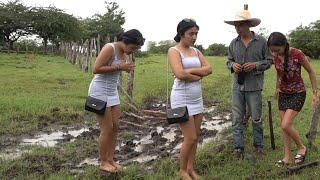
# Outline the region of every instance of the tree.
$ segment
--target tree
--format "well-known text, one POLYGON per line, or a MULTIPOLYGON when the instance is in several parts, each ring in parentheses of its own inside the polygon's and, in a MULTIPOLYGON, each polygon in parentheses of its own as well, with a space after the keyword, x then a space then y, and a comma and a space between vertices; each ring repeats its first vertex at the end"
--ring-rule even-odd
POLYGON ((264 28, 259 28, 259 30, 257 32, 258 35, 260 35, 266 39, 268 38, 269 31, 265 28, 263 27, 264 28))
POLYGON ((99 33, 98 29, 99 25, 99 19, 98 15, 95 15, 90 18, 85 18, 87 19, 80 20, 80 28, 82 33, 81 35, 82 39, 88 39, 93 37, 97 37, 99 33))
POLYGON ((229 47, 227 47, 223 44, 214 43, 214 44, 209 45, 209 46, 205 51, 205 55, 210 56, 225 56, 227 54, 228 48, 229 47))
POLYGON ((60 28, 60 31, 57 31, 57 36, 54 38, 50 38, 51 41, 55 44, 57 49, 59 49, 59 46, 62 41, 64 42, 77 41, 81 40, 82 34, 83 33, 81 27, 80 21, 72 15, 71 15, 64 13, 60 13, 59 20, 62 24, 62 28, 60 28))
POLYGON ((171 40, 163 40, 165 41, 161 41, 157 43, 153 42, 150 42, 148 45, 148 50, 150 53, 157 54, 166 54, 169 48, 175 45, 176 43, 175 41, 171 40))
POLYGON ((123 30, 122 26, 125 22, 124 11, 121 9, 119 9, 119 5, 115 2, 105 2, 107 10, 107 12, 105 14, 101 15, 95 15, 98 20, 97 28, 98 32, 101 36, 106 38, 110 38, 111 42, 119 33, 123 32, 123 30))
POLYGON ((122 27, 122 26, 125 22, 124 12, 123 11, 116 2, 105 2, 107 11, 106 12, 106 13, 102 15, 98 14, 93 15, 92 17, 81 20, 80 24, 80 28, 82 31, 82 36, 81 34, 82 39, 87 39, 92 37, 96 37, 99 35, 101 36, 101 40, 100 38, 102 44, 107 43, 103 41, 108 38, 108 41, 113 41, 118 34, 124 31, 122 27))
POLYGON ((205 50, 202 45, 195 45, 194 47, 198 49, 202 54, 203 52, 204 54, 205 50))
POLYGON ((151 51, 149 50, 157 45, 158 44, 154 41, 148 41, 147 44, 147 51, 151 51))
POLYGON ((8 49, 12 49, 13 47, 13 43, 16 41, 22 36, 29 34, 31 27, 30 12, 29 8, 23 5, 20 1, 21 0, 16 0, 14 1, 10 1, 6 4, 2 2, 0 2, 0 33, 1 39, 5 42, 8 49))
POLYGON ((48 40, 58 46, 61 41, 69 41, 76 40, 80 38, 80 25, 77 19, 71 15, 65 13, 61 10, 53 6, 47 7, 49 8, 39 7, 33 8, 32 11, 33 32, 43 39, 43 43, 45 52, 46 54, 47 51, 48 40))
POLYGON ((317 21, 312 23, 308 26, 303 27, 302 25, 298 27, 294 30, 290 32, 288 36, 289 38, 290 43, 292 46, 302 50, 304 53, 311 57, 315 58, 319 58, 320 56, 320 20, 317 21))

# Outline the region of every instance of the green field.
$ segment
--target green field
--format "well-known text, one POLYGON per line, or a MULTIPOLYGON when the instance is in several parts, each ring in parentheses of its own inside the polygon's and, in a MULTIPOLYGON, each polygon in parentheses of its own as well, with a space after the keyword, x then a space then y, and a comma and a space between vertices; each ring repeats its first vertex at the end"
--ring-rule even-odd
MULTIPOLYGON (((91 125, 96 123, 95 119, 83 111, 83 104, 92 75, 83 72, 63 58, 55 56, 0 54, 0 151, 5 151, 4 144, 9 137, 18 141, 20 137, 42 131, 48 131, 65 127, 81 125, 91 125)), ((208 152, 216 145, 210 144, 199 151, 196 163, 196 169, 207 179, 266 179, 273 178, 316 179, 320 177, 320 167, 311 168, 304 170, 299 174, 288 176, 281 176, 282 169, 274 168, 274 162, 282 157, 281 140, 276 101, 273 96, 275 84, 275 71, 273 67, 265 73, 265 87, 263 93, 264 100, 263 113, 265 136, 265 150, 267 154, 265 159, 254 164, 246 160, 235 160, 231 154, 232 146, 231 141, 222 152, 213 155, 208 152), (271 100, 273 105, 273 115, 275 136, 277 149, 271 150, 267 114, 267 100, 271 100)), ((87 167, 83 173, 75 175, 65 164, 70 160, 74 162, 79 162, 97 150, 95 142, 89 139, 81 139, 70 143, 62 148, 26 147, 31 151, 20 158, 13 160, 0 160, 0 179, 104 179, 105 175, 99 174, 95 167, 87 167)), ((151 98, 166 100, 166 57, 162 55, 150 55, 149 57, 137 59, 134 89, 134 99, 138 105, 143 106, 145 101, 151 98)), ((202 80, 204 102, 218 102, 218 112, 230 111, 230 94, 232 77, 225 67, 225 57, 208 57, 213 69, 213 73, 202 80)), ((178 166, 167 158, 154 162, 152 171, 145 171, 144 164, 134 164, 127 168, 124 173, 107 177, 113 179, 178 179, 178 166)), ((307 132, 313 111, 311 104, 310 82, 305 71, 303 73, 306 85, 308 89, 306 102, 301 114, 295 119, 295 124, 299 132, 303 135, 307 132)), ((252 132, 250 126, 247 131, 247 147, 248 153, 252 153, 252 132)), ((311 61, 319 79, 320 61, 311 61)), ((306 161, 319 158, 319 154, 311 150, 306 161)), ((304 135, 302 141, 306 144, 306 139, 304 135)), ((319 136, 316 144, 320 144, 319 136)), ((292 153, 296 153, 294 145, 292 153)))

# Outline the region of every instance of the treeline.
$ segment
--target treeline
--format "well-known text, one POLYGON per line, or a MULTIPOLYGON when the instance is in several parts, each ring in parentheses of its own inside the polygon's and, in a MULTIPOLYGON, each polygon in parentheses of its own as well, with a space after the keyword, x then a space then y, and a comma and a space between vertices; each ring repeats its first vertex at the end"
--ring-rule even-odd
MULTIPOLYGON (((320 59, 320 20, 311 23, 307 26, 299 26, 294 30, 290 31, 287 35, 291 46, 295 47, 302 50, 305 54, 312 58, 320 59)), ((205 49, 202 45, 195 45, 204 55, 211 56, 223 56, 227 54, 228 48, 225 44, 213 43, 209 47, 205 49)), ((156 53, 165 54, 170 46, 171 47, 176 43, 172 40, 165 40, 167 41, 153 42, 149 42, 147 50, 150 53, 156 53)), ((269 32, 264 28, 260 28, 257 32, 258 34, 264 36, 262 37, 268 38, 269 32)))
POLYGON ((102 14, 96 14, 90 17, 84 19, 76 17, 63 11, 53 6, 45 7, 33 7, 25 5, 19 0, 14 0, 6 3, 0 2, 0 48, 11 50, 15 48, 24 48, 22 47, 36 48, 40 45, 35 41, 24 37, 36 36, 42 40, 42 46, 44 51, 47 52, 48 44, 50 44, 51 48, 58 50, 62 42, 83 42, 88 38, 100 36, 102 45, 106 41, 113 41, 117 34, 123 31, 122 25, 125 23, 124 13, 123 11, 116 2, 105 2, 106 8, 106 13, 102 14))
POLYGON ((313 58, 320 59, 320 20, 316 20, 318 21, 310 23, 308 26, 300 26, 298 27, 294 30, 290 32, 288 36, 290 40, 291 45, 294 47, 301 49, 304 53, 313 58))
MULTIPOLYGON (((158 42, 150 41, 148 43, 147 52, 153 54, 166 54, 169 48, 175 45, 176 44, 175 41, 171 40, 164 40, 166 41, 161 41, 157 43, 158 42)), ((202 45, 195 45, 195 47, 201 51, 204 55, 209 56, 224 56, 227 54, 228 48, 226 45, 222 44, 215 43, 210 45, 209 46, 209 47, 205 49, 202 45)))

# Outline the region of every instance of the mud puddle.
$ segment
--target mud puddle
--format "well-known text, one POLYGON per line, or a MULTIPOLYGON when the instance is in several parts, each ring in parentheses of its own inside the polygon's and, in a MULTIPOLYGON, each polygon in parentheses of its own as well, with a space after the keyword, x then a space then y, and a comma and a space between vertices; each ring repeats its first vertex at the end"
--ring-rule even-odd
POLYGON ((73 129, 61 131, 54 132, 49 134, 42 134, 38 135, 33 138, 29 138, 25 139, 22 140, 22 145, 40 145, 46 147, 53 147, 57 145, 59 141, 66 139, 67 139, 72 142, 73 140, 84 132, 85 132, 89 131, 89 127, 83 127, 85 128, 77 129, 73 129))

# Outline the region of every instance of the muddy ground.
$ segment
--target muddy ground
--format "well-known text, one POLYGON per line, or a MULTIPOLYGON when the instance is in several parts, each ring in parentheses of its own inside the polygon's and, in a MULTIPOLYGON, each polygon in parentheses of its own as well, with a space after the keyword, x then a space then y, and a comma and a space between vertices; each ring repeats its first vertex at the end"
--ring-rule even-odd
MULTIPOLYGON (((142 120, 123 115, 119 124, 119 133, 115 156, 115 160, 125 167, 134 162, 145 163, 161 158, 171 156, 173 159, 178 157, 179 150, 182 140, 182 136, 177 124, 168 125, 166 120, 162 120, 150 119, 142 120), (121 120, 139 125, 139 126, 121 122, 121 120)), ((63 154, 67 146, 73 145, 73 155, 66 155, 67 159, 62 160, 61 165, 58 169, 64 166, 76 172, 81 172, 81 170, 89 166, 94 166, 98 165, 98 156, 97 141, 100 131, 98 125, 87 127, 66 127, 57 131, 41 133, 34 135, 27 135, 20 137, 8 137, 1 141, 0 150, 1 150, 0 159, 12 159, 21 157, 21 155, 28 160, 33 158, 26 156, 29 145, 38 145, 46 147, 52 147, 56 148, 58 152, 63 154)), ((199 141, 199 145, 203 144, 218 137, 222 130, 231 125, 230 116, 229 112, 218 116, 214 116, 215 112, 215 103, 206 103, 204 118, 201 128, 201 135, 199 141)), ((145 104, 145 109, 165 112, 165 103, 158 100, 151 100, 145 104)), ((35 158, 49 158, 44 156, 34 157, 35 158)))

